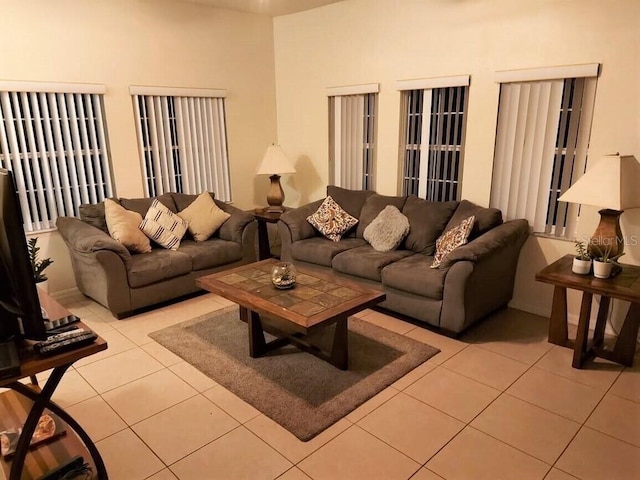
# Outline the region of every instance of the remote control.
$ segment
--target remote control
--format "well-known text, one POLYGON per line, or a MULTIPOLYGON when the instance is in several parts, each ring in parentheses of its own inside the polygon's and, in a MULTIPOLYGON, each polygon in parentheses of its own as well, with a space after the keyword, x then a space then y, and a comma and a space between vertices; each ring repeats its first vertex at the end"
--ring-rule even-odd
POLYGON ((62 337, 52 342, 48 340, 34 345, 34 350, 42 356, 51 356, 92 343, 97 339, 97 335, 91 331, 83 331, 78 333, 76 331, 72 332, 68 332, 71 334, 62 337))

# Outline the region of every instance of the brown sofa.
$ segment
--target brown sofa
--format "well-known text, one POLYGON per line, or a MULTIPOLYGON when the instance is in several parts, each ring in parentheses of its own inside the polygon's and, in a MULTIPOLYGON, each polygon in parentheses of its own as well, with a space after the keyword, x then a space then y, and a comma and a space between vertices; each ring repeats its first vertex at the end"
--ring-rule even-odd
POLYGON ((410 317, 440 329, 443 333, 456 336, 491 312, 507 304, 512 297, 517 264, 520 250, 530 231, 526 219, 503 222, 501 212, 496 209, 480 207, 468 201, 454 202, 431 202, 420 199, 414 195, 395 197, 379 195, 372 191, 353 191, 329 185, 327 192, 346 212, 359 219, 358 224, 337 243, 325 238, 305 219, 318 209, 323 199, 283 213, 278 224, 282 245, 281 259, 336 272, 373 285, 381 285, 387 296, 381 307, 410 317), (409 220, 411 230, 398 248, 388 252, 377 251, 363 238, 364 230, 387 205, 395 205, 409 220), (439 268, 430 268, 433 262, 436 241, 442 233, 456 226, 469 215, 475 215, 475 223, 467 244, 459 247, 445 257, 439 268))
MULTIPOLYGON (((199 291, 195 283, 197 277, 235 266, 256 261, 255 245, 256 225, 252 215, 215 199, 216 205, 232 215, 210 239, 197 243, 187 233, 176 251, 168 250, 152 243, 152 252, 143 254, 130 253, 124 246, 110 237, 106 226, 103 203, 81 206, 80 211, 81 218, 69 217, 60 217, 57 221, 58 230, 69 249, 73 271, 79 290, 107 308, 118 318, 126 317, 138 309, 199 291)), ((195 200, 196 195, 170 193, 154 197, 174 212, 180 212, 195 200)), ((120 198, 115 200, 126 209, 136 211, 144 217, 154 198, 130 199, 120 198)))

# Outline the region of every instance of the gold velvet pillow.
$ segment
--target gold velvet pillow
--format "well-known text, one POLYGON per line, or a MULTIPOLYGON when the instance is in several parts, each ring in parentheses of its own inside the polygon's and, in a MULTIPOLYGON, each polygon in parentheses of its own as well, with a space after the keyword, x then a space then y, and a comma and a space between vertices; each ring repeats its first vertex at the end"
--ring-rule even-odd
POLYGON ((188 223, 188 230, 196 241, 205 241, 217 230, 222 226, 231 215, 219 208, 208 192, 205 191, 201 194, 187 207, 177 214, 188 223))
POLYGON ((140 214, 126 209, 110 199, 105 199, 104 203, 105 211, 105 219, 110 236, 123 245, 130 251, 136 253, 146 253, 151 252, 151 247, 149 239, 139 228, 142 218, 140 214))
POLYGON ((436 251, 431 268, 438 268, 445 256, 447 255, 458 247, 467 243, 469 235, 474 225, 475 220, 475 216, 472 215, 464 220, 457 226, 449 230, 440 236, 436 242, 436 251))
POLYGON ((179 248, 180 242, 187 229, 187 222, 174 213, 167 207, 156 199, 152 203, 140 225, 140 229, 151 239, 163 247, 168 249, 175 250, 179 248))
POLYGON ((335 242, 338 242, 343 234, 358 223, 358 220, 349 214, 344 210, 333 200, 329 195, 315 212, 307 218, 307 221, 325 236, 335 242))

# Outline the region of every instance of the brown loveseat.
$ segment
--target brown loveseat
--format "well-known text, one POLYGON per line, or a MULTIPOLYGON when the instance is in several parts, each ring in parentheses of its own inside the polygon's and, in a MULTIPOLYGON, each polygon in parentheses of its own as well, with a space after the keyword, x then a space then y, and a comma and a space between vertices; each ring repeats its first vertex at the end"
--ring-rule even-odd
MULTIPOLYGON (((176 252, 154 245, 151 252, 142 254, 131 253, 121 244, 109 236, 104 216, 104 204, 84 205, 80 208, 81 219, 73 217, 60 217, 57 221, 58 230, 69 249, 73 269, 77 285, 80 291, 106 307, 119 319, 132 314, 134 310, 195 292, 199 290, 195 283, 197 277, 235 266, 255 261, 255 236, 256 228, 253 216, 235 207, 216 200, 216 204, 231 216, 210 239, 197 243, 187 233, 176 252)), ((175 213, 183 210, 196 199, 196 195, 169 193, 154 197, 175 213)), ((144 217, 154 198, 130 199, 115 199, 124 209, 136 211, 144 217)))
POLYGON ((382 286, 387 296, 381 307, 413 318, 438 328, 446 334, 457 335, 493 311, 507 304, 512 297, 519 253, 529 231, 527 220, 503 221, 501 212, 496 209, 480 207, 468 201, 454 202, 430 202, 414 196, 402 197, 381 196, 372 191, 355 191, 329 186, 327 192, 345 211, 360 221, 336 243, 322 236, 306 219, 319 208, 323 199, 283 213, 278 224, 282 245, 282 260, 331 270, 340 274, 357 278, 363 282, 382 286), (364 230, 387 205, 394 205, 409 219, 410 232, 396 250, 386 252, 376 251, 364 238, 364 230), (475 223, 467 244, 459 247, 446 256, 438 268, 430 268, 433 262, 436 241, 441 234, 458 225, 471 215, 475 215, 475 223))

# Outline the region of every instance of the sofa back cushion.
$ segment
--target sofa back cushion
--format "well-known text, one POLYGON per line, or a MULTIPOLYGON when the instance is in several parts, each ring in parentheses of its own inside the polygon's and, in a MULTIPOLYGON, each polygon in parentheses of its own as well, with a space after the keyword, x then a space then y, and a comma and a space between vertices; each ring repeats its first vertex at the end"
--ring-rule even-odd
POLYGON ((356 236, 359 238, 364 238, 364 231, 369 224, 376 218, 381 211, 389 205, 395 206, 398 210, 402 211, 406 198, 403 196, 385 196, 373 193, 373 194, 368 196, 365 201, 360 212, 359 221, 357 225, 356 236))
POLYGON ((415 195, 410 195, 406 201, 402 213, 409 219, 410 227, 409 233, 405 240, 405 248, 414 252, 429 255, 434 255, 436 242, 444 230, 458 206, 458 202, 454 201, 442 202, 433 202, 421 199, 415 195))
POLYGON ((171 193, 167 193, 156 197, 148 198, 138 198, 134 199, 120 198, 119 202, 121 206, 128 210, 134 211, 140 214, 144 218, 147 212, 156 198, 157 200, 165 206, 173 213, 177 213, 176 206, 171 193))
POLYGON ((359 220, 362 207, 367 199, 376 192, 368 190, 351 190, 331 185, 327 186, 327 196, 331 196, 337 204, 348 213, 359 220))
POLYGON ((470 241, 497 226, 503 223, 502 213, 499 209, 482 207, 467 200, 463 200, 459 203, 458 207, 446 226, 445 232, 459 225, 465 219, 473 215, 476 219, 472 230, 469 236, 470 241))
MULTIPOLYGON (((184 210, 194 202, 199 196, 195 194, 171 193, 171 195, 178 213, 184 210)), ((209 192, 212 199, 215 200, 215 193, 209 192)))
POLYGON ((105 217, 105 210, 104 201, 96 204, 83 204, 79 206, 79 211, 80 219, 84 222, 99 229, 108 234, 109 233, 105 217))

